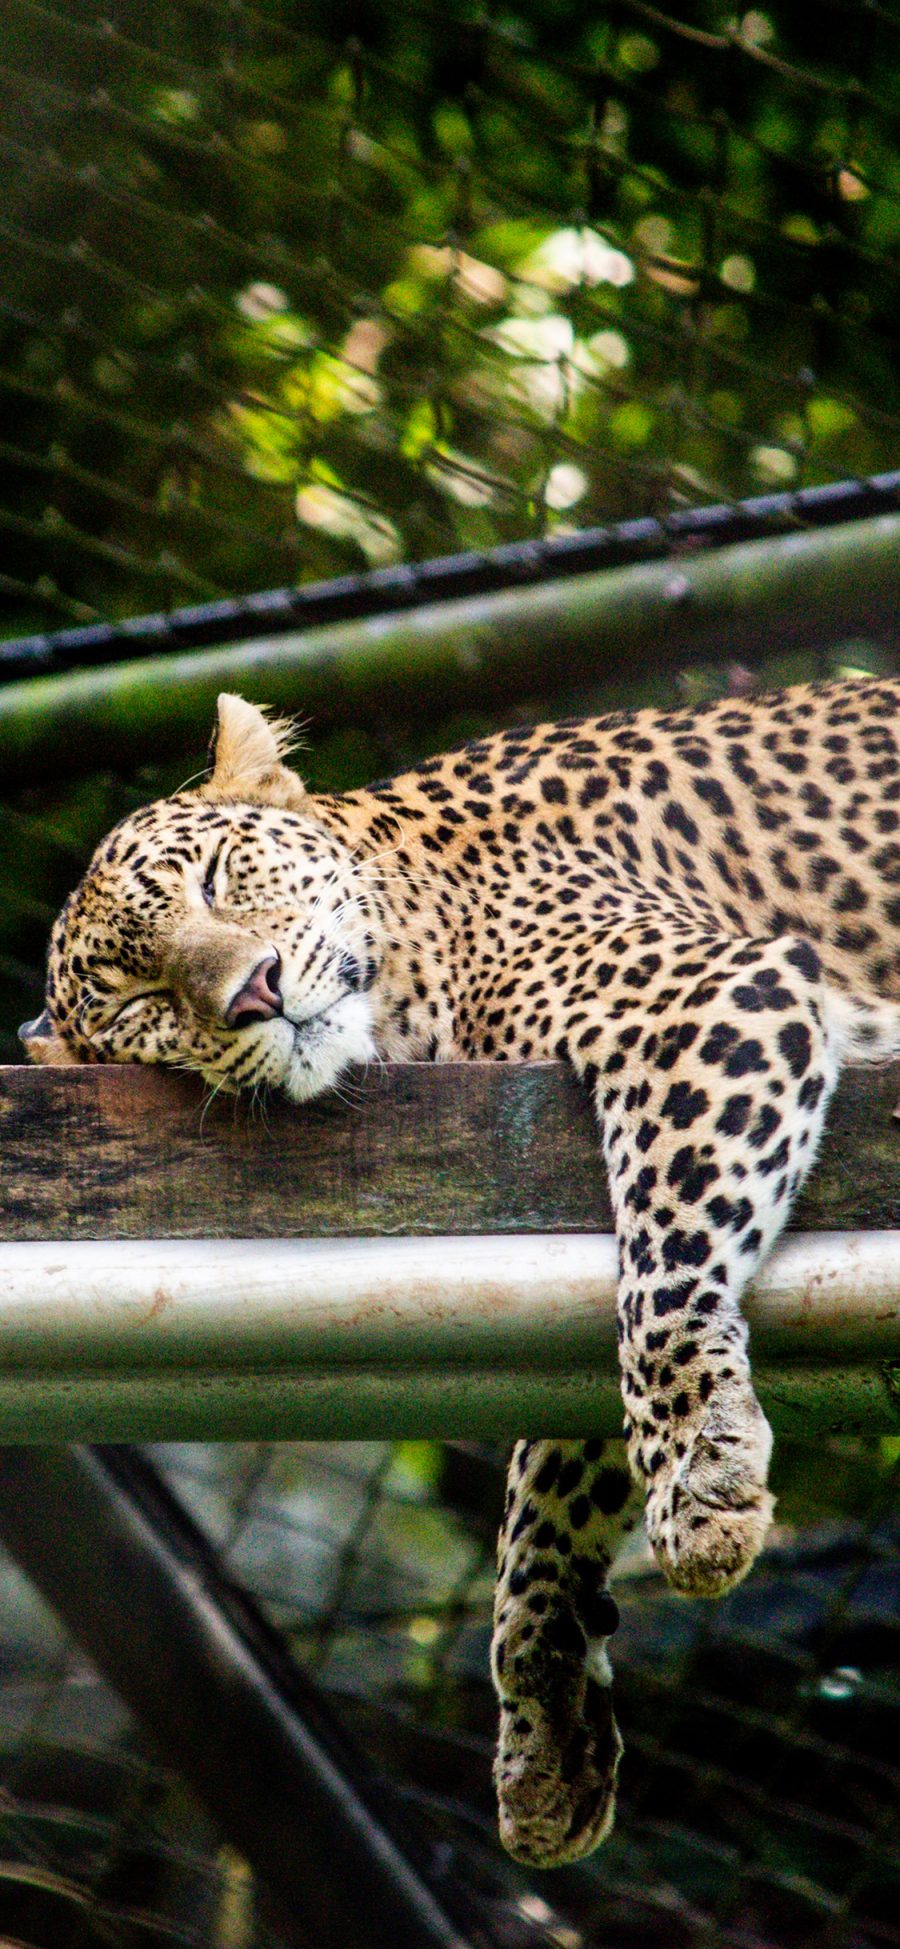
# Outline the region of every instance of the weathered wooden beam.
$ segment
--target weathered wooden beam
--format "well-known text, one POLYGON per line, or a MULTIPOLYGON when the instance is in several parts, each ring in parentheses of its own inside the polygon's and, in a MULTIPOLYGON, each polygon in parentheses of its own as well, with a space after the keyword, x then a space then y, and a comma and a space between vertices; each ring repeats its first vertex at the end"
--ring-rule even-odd
MULTIPOLYGON (((593 1116, 586 1096, 562 1064, 390 1065, 359 1082, 352 1105, 331 1097, 298 1109, 275 1099, 262 1109, 241 1098, 207 1100, 197 1080, 140 1067, 0 1068, 0 1240, 307 1237, 610 1231, 612 1220, 593 1116)), ((900 1096, 900 1067, 847 1073, 832 1109, 820 1160, 791 1217, 793 1230, 900 1230, 900 1126, 892 1114, 900 1096)))

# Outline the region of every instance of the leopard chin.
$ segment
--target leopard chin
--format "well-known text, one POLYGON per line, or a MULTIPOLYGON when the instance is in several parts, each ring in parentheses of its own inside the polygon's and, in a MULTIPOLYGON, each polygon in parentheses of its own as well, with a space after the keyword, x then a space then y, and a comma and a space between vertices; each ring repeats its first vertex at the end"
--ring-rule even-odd
POLYGON ((377 1055, 373 1032, 372 1011, 366 996, 347 993, 307 1024, 290 1025, 293 1034, 279 1085, 293 1103, 305 1102, 335 1087, 349 1067, 368 1065, 377 1055))

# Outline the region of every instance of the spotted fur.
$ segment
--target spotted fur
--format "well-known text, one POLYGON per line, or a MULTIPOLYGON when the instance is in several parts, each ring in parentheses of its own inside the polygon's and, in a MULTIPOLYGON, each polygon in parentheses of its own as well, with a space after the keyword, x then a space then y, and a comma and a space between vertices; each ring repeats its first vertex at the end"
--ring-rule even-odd
POLYGON ((619 1748, 606 1646, 616 1620, 607 1577, 621 1535, 636 1519, 630 1476, 645 1490, 648 1533, 665 1573, 680 1590, 714 1596, 744 1575, 763 1542, 773 1507, 766 1483, 771 1434, 753 1392, 739 1296, 780 1229, 815 1152, 828 1099, 844 1062, 884 1058, 900 1050, 900 682, 868 681, 811 687, 695 711, 641 712, 502 732, 365 791, 311 798, 283 761, 283 732, 239 699, 221 698, 211 773, 203 787, 141 810, 104 841, 52 933, 45 1014, 24 1036, 38 1060, 145 1061, 198 1069, 213 1087, 280 1085, 297 1101, 337 1084, 346 1064, 382 1059, 565 1059, 594 1096, 621 1250, 619 1329, 627 1457, 597 1441, 519 1443, 513 1461, 499 1555, 493 1669, 502 1711, 497 1776, 505 1843, 524 1859, 544 1865, 586 1853, 612 1823, 619 1748))

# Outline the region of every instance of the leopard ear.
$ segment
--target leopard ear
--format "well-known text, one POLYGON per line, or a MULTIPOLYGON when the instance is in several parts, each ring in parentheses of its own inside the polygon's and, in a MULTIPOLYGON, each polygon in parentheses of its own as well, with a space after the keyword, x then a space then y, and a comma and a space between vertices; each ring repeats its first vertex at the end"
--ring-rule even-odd
POLYGON ((53 1024, 46 1007, 39 1016, 22 1024, 18 1030, 18 1037, 31 1061, 39 1064, 53 1066, 69 1065, 77 1060, 65 1043, 53 1024))
POLYGON ((298 807, 306 799, 305 787, 297 775, 282 762, 285 754, 297 740, 291 721, 269 717, 264 710, 235 695, 223 692, 218 698, 216 715, 207 756, 207 778, 198 791, 205 799, 259 803, 283 807, 298 807))

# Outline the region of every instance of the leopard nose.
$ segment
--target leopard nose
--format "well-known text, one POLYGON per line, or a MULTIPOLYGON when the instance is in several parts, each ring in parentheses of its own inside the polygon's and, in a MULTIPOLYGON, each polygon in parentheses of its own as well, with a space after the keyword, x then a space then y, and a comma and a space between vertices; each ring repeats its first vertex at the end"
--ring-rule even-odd
POLYGON ((229 1027, 239 1029, 283 1014, 283 1000, 280 988, 281 959, 277 952, 271 952, 260 960, 245 983, 233 997, 226 1011, 226 1021, 229 1027))

